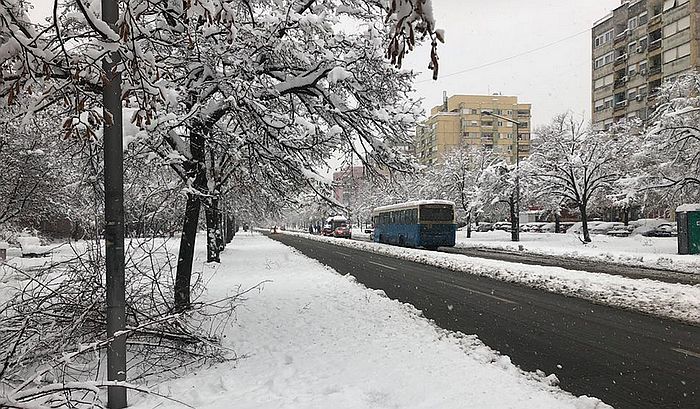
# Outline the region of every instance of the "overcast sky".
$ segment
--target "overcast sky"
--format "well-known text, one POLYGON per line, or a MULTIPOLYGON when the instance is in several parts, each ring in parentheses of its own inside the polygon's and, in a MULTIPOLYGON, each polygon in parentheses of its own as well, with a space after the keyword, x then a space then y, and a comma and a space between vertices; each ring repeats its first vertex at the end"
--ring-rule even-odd
POLYGON ((590 119, 591 55, 591 37, 590 30, 595 22, 621 4, 619 0, 432 0, 438 27, 445 30, 446 43, 439 46, 440 66, 440 79, 433 82, 427 68, 429 53, 428 48, 421 48, 408 57, 405 67, 423 71, 416 85, 419 96, 423 97, 426 110, 441 103, 443 89, 449 94, 485 94, 499 92, 505 95, 517 95, 520 102, 532 103, 534 126, 545 124, 556 114, 571 110, 590 119), (536 51, 482 68, 470 69, 540 48, 555 42, 559 43, 536 51), (450 75, 464 70, 470 70, 461 74, 450 75))
MULTIPOLYGON (((547 123, 553 116, 569 109, 590 119, 591 29, 594 22, 604 16, 620 4, 619 0, 432 0, 438 27, 445 30, 447 43, 439 45, 440 79, 434 82, 426 68, 429 57, 428 48, 418 49, 406 58, 405 67, 424 72, 417 80, 416 88, 426 110, 441 103, 443 90, 452 94, 486 94, 499 92, 505 95, 518 95, 519 101, 533 104, 533 122, 535 126, 547 123), (510 59, 480 68, 474 68, 508 58, 510 59)), ((33 18, 50 14, 52 0, 34 0, 36 7, 31 13, 33 18)))

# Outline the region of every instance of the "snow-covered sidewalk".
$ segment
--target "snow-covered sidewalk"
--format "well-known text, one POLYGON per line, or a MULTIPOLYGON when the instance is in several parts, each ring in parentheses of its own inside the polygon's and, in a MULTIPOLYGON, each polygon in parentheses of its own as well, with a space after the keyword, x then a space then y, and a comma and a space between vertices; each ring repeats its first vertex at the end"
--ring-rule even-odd
MULTIPOLYGON (((482 344, 475 336, 458 334, 439 329, 410 306, 388 299, 383 293, 367 289, 348 276, 343 276, 281 244, 257 234, 238 234, 222 255, 220 266, 204 266, 205 277, 208 281, 206 297, 214 299, 263 282, 262 289, 246 294, 247 300, 237 309, 237 317, 224 342, 244 358, 234 363, 227 363, 152 387, 159 392, 171 396, 197 408, 331 408, 335 409, 390 408, 514 408, 523 409, 570 408, 575 409, 610 408, 595 398, 576 397, 553 386, 555 377, 522 372, 502 356, 482 344)), ((136 408, 149 409, 163 403, 162 399, 154 396, 132 396, 130 403, 136 408)), ((201 267, 205 249, 199 247, 197 264, 201 267)))

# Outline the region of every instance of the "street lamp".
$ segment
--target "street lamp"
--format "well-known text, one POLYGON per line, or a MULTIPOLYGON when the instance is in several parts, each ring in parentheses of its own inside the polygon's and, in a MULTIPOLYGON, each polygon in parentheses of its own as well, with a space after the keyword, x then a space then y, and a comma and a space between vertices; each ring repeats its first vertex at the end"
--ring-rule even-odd
POLYGON ((519 220, 520 200, 519 177, 519 122, 510 118, 487 111, 482 111, 482 115, 491 116, 508 122, 514 124, 515 130, 515 142, 516 164, 516 171, 515 184, 513 197, 514 204, 512 208, 513 210, 511 214, 511 241, 519 241, 519 220))

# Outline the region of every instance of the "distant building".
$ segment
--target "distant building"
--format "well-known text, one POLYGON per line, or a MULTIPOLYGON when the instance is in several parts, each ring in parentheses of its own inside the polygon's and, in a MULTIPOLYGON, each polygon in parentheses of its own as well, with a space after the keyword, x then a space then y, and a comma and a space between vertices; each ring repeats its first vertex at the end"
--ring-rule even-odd
POLYGON ((679 75, 698 67, 700 58, 698 35, 700 31, 700 0, 624 0, 619 7, 593 25, 592 33, 592 118, 595 129, 606 129, 617 121, 628 118, 647 119, 654 105, 655 92, 663 81, 673 80, 679 75))
POLYGON ((365 171, 364 166, 348 166, 340 171, 333 173, 333 180, 334 198, 340 203, 347 205, 351 203, 354 198, 355 193, 360 184, 364 182, 365 178, 365 171))
POLYGON ((531 104, 519 103, 516 96, 488 95, 454 95, 449 98, 445 97, 442 105, 433 108, 429 118, 421 125, 417 126, 415 141, 415 153, 419 161, 424 164, 434 164, 439 160, 441 155, 451 148, 466 145, 478 146, 491 149, 498 154, 508 158, 514 164, 516 156, 516 137, 513 123, 491 116, 483 115, 485 110, 511 119, 519 123, 518 140, 519 154, 521 158, 529 155, 530 149, 531 104))

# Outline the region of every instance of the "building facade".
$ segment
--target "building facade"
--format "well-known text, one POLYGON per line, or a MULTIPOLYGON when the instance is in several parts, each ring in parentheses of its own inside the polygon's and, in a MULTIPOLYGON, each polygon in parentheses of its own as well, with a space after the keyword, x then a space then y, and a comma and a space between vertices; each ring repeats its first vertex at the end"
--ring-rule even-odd
POLYGON ((647 119, 654 105, 655 92, 663 81, 674 80, 677 76, 698 66, 698 40, 700 36, 698 17, 700 10, 700 0, 622 0, 620 6, 607 16, 595 23, 592 32, 592 119, 595 129, 606 129, 618 120, 633 118, 647 119))
POLYGON ((514 164, 518 152, 521 158, 529 155, 530 149, 531 104, 519 103, 516 96, 488 95, 454 95, 449 98, 445 97, 442 105, 433 108, 429 118, 416 129, 415 146, 415 153, 420 163, 430 165, 440 160, 441 155, 451 148, 467 145, 477 146, 492 150, 496 153, 507 158, 514 164), (513 123, 488 115, 484 115, 485 111, 509 118, 519 123, 516 140, 515 127, 513 123))

